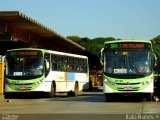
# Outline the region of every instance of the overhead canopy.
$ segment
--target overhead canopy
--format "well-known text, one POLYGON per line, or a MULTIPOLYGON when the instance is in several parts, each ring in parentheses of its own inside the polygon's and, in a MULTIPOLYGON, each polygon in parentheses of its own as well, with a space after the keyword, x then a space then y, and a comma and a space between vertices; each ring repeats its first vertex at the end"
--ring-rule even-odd
POLYGON ((16 35, 20 34, 18 32, 18 30, 12 29, 16 27, 19 29, 20 29, 19 32, 22 30, 26 32, 25 35, 27 39, 22 39, 18 37, 18 40, 32 43, 38 43, 42 46, 46 48, 67 52, 76 53, 80 54, 81 53, 83 54, 85 50, 85 48, 64 37, 60 35, 53 30, 47 27, 33 19, 18 11, 0 11, 0 33, 3 34, 10 32, 12 35, 12 32, 16 32, 17 31, 17 33, 13 33, 16 35), (34 39, 30 40, 29 41, 31 34, 40 39, 35 42, 34 39))

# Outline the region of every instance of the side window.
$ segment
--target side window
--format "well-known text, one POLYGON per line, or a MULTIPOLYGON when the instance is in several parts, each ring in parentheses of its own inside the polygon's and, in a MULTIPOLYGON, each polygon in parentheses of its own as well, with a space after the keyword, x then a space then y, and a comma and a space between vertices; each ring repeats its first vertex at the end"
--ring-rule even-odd
POLYGON ((87 60, 85 59, 81 59, 79 60, 80 72, 87 72, 87 60))
POLYGON ((50 70, 50 54, 46 54, 44 55, 45 61, 45 75, 47 76, 50 70))
POLYGON ((79 63, 80 67, 80 72, 84 72, 85 70, 84 64, 84 60, 82 59, 81 58, 79 63))
POLYGON ((87 60, 85 58, 84 63, 84 72, 87 72, 87 60))
POLYGON ((79 59, 77 58, 76 57, 74 61, 75 65, 75 71, 78 72, 80 71, 79 59))
POLYGON ((64 71, 68 71, 69 66, 68 63, 68 58, 67 57, 63 57, 63 69, 64 71))
POLYGON ((70 57, 59 55, 52 55, 51 57, 51 61, 52 65, 51 66, 53 71, 60 71, 75 72, 86 72, 87 70, 87 60, 83 59, 76 58, 74 57, 70 57))
POLYGON ((58 61, 58 56, 56 55, 52 55, 51 58, 52 66, 52 70, 53 70, 57 71, 58 69, 58 63, 57 65, 58 61))
POLYGON ((57 62, 58 66, 57 66, 59 71, 64 71, 64 70, 63 57, 62 56, 58 56, 57 62))
POLYGON ((71 72, 75 71, 74 58, 70 57, 69 60, 69 71, 71 72))

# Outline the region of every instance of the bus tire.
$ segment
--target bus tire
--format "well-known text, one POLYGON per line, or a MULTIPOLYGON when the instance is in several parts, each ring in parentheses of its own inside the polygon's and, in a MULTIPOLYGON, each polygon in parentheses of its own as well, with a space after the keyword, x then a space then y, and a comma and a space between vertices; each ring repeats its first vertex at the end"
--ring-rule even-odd
POLYGON ((49 94, 51 98, 54 98, 55 96, 56 91, 56 87, 55 82, 52 82, 51 86, 51 90, 49 94))
POLYGON ((75 83, 74 92, 74 96, 78 96, 79 92, 79 89, 78 82, 75 83))
POLYGON ((113 101, 113 95, 110 93, 105 93, 105 100, 106 102, 110 102, 113 101))
POLYGON ((148 96, 147 100, 150 101, 156 100, 153 98, 155 98, 153 94, 154 93, 149 93, 148 96))
POLYGON ((70 96, 73 97, 78 96, 79 92, 79 89, 78 82, 76 82, 74 87, 74 91, 71 91, 67 92, 67 94, 70 98, 70 96))

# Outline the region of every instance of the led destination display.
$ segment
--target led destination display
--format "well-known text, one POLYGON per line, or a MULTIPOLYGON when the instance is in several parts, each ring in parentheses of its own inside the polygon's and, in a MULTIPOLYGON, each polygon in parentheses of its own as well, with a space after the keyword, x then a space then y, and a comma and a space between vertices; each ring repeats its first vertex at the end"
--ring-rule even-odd
POLYGON ((109 49, 141 49, 150 48, 149 44, 145 43, 113 43, 109 44, 106 44, 106 48, 109 49))
POLYGON ((40 55, 42 54, 38 51, 34 50, 30 51, 13 51, 9 53, 9 55, 14 56, 27 56, 34 55, 35 56, 40 55))

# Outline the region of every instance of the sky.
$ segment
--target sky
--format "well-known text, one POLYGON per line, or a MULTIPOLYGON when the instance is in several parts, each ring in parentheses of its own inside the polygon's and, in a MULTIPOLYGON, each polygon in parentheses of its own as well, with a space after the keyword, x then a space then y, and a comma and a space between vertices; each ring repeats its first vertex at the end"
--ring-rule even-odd
POLYGON ((87 37, 91 39, 99 37, 107 38, 108 37, 113 37, 117 39, 140 39, 149 40, 160 35, 160 0, 0 0, 0 11, 18 11, 30 17, 65 37, 68 36, 72 36, 87 37))

